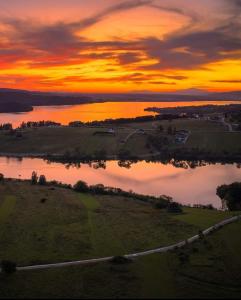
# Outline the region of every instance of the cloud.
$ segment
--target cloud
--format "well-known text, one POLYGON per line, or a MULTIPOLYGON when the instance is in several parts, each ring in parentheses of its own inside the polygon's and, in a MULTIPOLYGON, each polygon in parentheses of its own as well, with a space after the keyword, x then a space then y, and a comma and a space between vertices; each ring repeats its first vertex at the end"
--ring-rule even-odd
POLYGON ((187 69, 199 68, 209 63, 218 61, 229 58, 241 58, 241 54, 236 52, 241 49, 241 39, 237 36, 233 34, 236 24, 231 27, 231 23, 229 27, 221 28, 217 28, 216 30, 200 31, 193 32, 180 35, 169 36, 166 40, 160 40, 156 38, 146 38, 143 42, 146 46, 146 52, 149 57, 158 60, 159 62, 147 67, 142 67, 145 69, 183 69, 183 70, 187 69))
MULTIPOLYGON (((186 80, 188 78, 175 71, 205 68, 209 63, 221 61, 225 59, 241 60, 241 25, 239 16, 241 12, 241 0, 223 0, 222 3, 226 3, 225 10, 225 19, 217 25, 206 28, 194 27, 201 20, 198 12, 179 5, 174 6, 166 2, 162 6, 159 2, 152 0, 129 0, 109 7, 90 17, 81 19, 75 22, 57 22, 53 24, 44 24, 34 20, 5 17, 0 20, 0 59, 2 68, 13 67, 23 62, 32 68, 46 68, 62 66, 74 66, 100 60, 108 61, 107 68, 114 71, 113 67, 123 67, 129 74, 111 77, 107 74, 106 78, 96 77, 82 77, 78 75, 62 78, 68 82, 76 81, 87 82, 97 81, 102 82, 119 82, 131 81, 135 83, 166 84, 174 85, 176 81, 186 80), (190 30, 184 30, 168 34, 161 39, 157 36, 147 36, 143 38, 129 38, 123 39, 117 37, 99 41, 81 36, 83 30, 97 24, 113 14, 144 6, 155 8, 188 17, 190 30), (148 77, 145 72, 149 72, 148 77)), ((225 80, 223 81, 211 81, 213 82, 240 83, 240 80, 225 80)), ((35 78, 46 84, 50 82, 50 78, 35 78)), ((56 84, 61 81, 55 80, 56 84)))
POLYGON ((160 85, 176 85, 176 83, 174 82, 158 81, 148 81, 149 84, 160 85))
POLYGON ((233 79, 234 80, 231 79, 229 80, 211 80, 211 82, 218 83, 235 83, 240 84, 241 82, 241 78, 239 81, 239 79, 237 80, 233 79))

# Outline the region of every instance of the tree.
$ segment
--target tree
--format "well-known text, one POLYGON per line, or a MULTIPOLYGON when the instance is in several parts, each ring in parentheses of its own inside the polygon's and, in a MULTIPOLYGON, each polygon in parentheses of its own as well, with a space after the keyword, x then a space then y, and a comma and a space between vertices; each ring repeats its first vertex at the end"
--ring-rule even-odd
POLYGON ((176 202, 170 202, 168 205, 167 210, 168 212, 173 213, 182 213, 182 209, 180 204, 176 202))
POLYGON ((217 187, 217 189, 216 193, 226 204, 229 210, 233 211, 237 210, 241 210, 241 182, 235 182, 229 185, 222 185, 217 187))
POLYGON ((32 173, 31 180, 31 184, 37 184, 38 180, 37 172, 33 171, 32 173))
POLYGON ((164 129, 162 125, 159 125, 159 131, 162 132, 164 131, 164 129))
POLYGON ((95 193, 98 194, 105 194, 105 188, 103 184, 98 184, 90 186, 90 190, 95 193))
POLYGON ((0 175, 0 182, 4 182, 4 176, 1 172, 0 175))
POLYGON ((5 260, 1 261, 1 264, 0 264, 2 272, 6 274, 11 274, 15 272, 16 272, 16 263, 11 261, 5 260))
POLYGON ((74 190, 78 192, 82 192, 85 193, 89 191, 89 188, 86 182, 80 180, 80 181, 77 182, 74 186, 74 190))
POLYGON ((46 179, 45 175, 40 175, 39 180, 39 184, 42 185, 46 185, 47 182, 46 179))
POLYGON ((173 133, 173 131, 172 126, 168 126, 167 131, 168 135, 172 135, 173 133))

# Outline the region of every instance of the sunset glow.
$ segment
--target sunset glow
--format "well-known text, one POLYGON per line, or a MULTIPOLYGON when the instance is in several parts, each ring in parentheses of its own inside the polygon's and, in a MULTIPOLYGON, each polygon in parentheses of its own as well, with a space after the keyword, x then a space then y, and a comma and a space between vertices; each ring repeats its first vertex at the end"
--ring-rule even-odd
POLYGON ((241 86, 241 57, 240 20, 239 15, 241 8, 240 2, 231 0, 196 1, 182 0, 129 0, 125 1, 103 0, 78 1, 74 0, 45 0, 41 1, 25 0, 0 0, 0 86, 7 88, 18 88, 32 90, 93 92, 118 92, 147 91, 160 92, 191 88, 198 88, 214 91, 240 90, 241 86))

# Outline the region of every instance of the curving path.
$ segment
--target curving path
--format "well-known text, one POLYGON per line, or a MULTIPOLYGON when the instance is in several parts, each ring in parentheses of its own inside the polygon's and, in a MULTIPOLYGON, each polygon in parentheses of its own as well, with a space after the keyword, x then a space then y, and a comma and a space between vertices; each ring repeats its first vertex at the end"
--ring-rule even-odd
MULTIPOLYGON (((68 262, 56 263, 50 264, 36 265, 21 267, 17 267, 17 271, 38 270, 42 269, 55 268, 65 267, 69 266, 82 265, 95 264, 93 263, 105 262, 109 261, 113 259, 113 256, 109 256, 111 257, 106 257, 93 259, 83 260, 68 262)), ((198 234, 188 239, 169 246, 158 248, 151 250, 136 253, 124 255, 125 258, 133 259, 139 257, 156 253, 163 253, 180 248, 184 247, 187 243, 190 244, 196 241, 200 238, 198 234)), ((238 215, 222 221, 221 222, 214 225, 203 231, 203 235, 205 236, 214 231, 228 224, 241 220, 241 215, 238 215)))

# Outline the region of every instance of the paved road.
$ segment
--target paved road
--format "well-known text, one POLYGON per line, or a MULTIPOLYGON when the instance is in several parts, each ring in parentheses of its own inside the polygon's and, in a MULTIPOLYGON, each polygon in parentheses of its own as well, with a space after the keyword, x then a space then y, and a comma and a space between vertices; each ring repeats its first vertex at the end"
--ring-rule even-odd
POLYGON ((231 124, 227 122, 226 122, 224 118, 222 118, 222 121, 221 121, 223 125, 227 127, 229 132, 233 132, 233 129, 231 124))
POLYGON ((138 129, 135 130, 128 134, 128 135, 124 140, 125 145, 129 139, 140 130, 138 129))
MULTIPOLYGON (((71 266, 82 265, 86 265, 109 261, 114 258, 112 256, 108 257, 107 257, 92 259, 75 261, 50 264, 36 265, 21 267, 17 267, 17 271, 38 270, 42 269, 57 268, 71 266)), ((196 241, 200 238, 198 234, 188 239, 172 245, 141 252, 124 255, 124 257, 131 259, 137 258, 143 256, 152 254, 157 253, 163 253, 183 247, 187 244, 186 243, 190 244, 196 241)), ((225 220, 215 225, 214 225, 203 231, 203 235, 205 236, 209 234, 209 233, 222 227, 228 224, 241 220, 241 215, 238 215, 225 220)))

